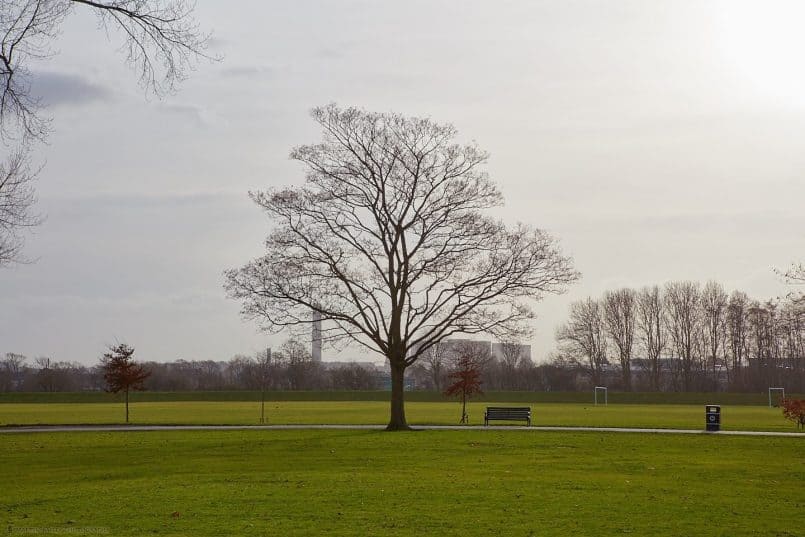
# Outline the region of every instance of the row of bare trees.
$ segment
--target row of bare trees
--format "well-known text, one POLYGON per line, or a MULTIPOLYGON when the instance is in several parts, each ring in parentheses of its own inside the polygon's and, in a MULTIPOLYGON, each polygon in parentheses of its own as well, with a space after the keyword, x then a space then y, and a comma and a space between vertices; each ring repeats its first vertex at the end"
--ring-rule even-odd
MULTIPOLYGON (((290 340, 274 353, 267 349, 252 356, 238 355, 226 362, 208 361, 141 362, 150 375, 144 381, 145 389, 151 391, 286 390, 371 390, 380 388, 382 380, 377 370, 355 363, 348 363, 328 367, 312 360, 307 348, 301 343, 290 340)), ((63 392, 89 390, 99 391, 105 388, 102 364, 90 366, 69 362, 58 362, 44 356, 30 361, 23 354, 7 353, 0 361, 0 392, 18 391, 35 392, 63 392)))
POLYGON ((584 373, 592 385, 609 384, 621 389, 692 391, 733 390, 737 391, 765 389, 769 386, 781 386, 799 391, 805 389, 805 299, 793 296, 780 300, 759 301, 738 290, 728 294, 721 284, 711 281, 703 285, 689 280, 635 290, 626 288, 607 292, 599 299, 589 298, 572 304, 568 321, 557 330, 556 338, 559 346, 557 361, 584 373), (617 374, 615 379, 609 378, 614 370, 617 374))
POLYGON ((575 374, 571 369, 553 363, 543 364, 535 364, 523 346, 514 342, 504 342, 499 345, 498 352, 492 353, 490 343, 467 340, 447 340, 431 347, 423 354, 422 359, 407 372, 413 389, 443 392, 449 383, 450 375, 461 367, 460 362, 469 359, 479 371, 484 391, 571 391, 576 389, 575 374))

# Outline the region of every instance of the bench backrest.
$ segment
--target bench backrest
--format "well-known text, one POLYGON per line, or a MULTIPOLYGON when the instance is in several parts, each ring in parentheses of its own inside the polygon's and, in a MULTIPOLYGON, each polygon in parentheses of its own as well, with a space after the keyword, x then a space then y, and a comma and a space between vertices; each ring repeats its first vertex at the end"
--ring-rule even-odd
POLYGON ((505 418, 522 419, 528 419, 531 415, 531 407, 486 407, 486 418, 496 418, 501 419, 505 418))

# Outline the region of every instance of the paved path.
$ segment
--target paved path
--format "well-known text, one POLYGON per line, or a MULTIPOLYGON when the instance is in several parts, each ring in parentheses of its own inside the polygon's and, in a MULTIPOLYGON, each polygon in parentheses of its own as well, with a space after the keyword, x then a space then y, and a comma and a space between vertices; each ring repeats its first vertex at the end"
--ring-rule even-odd
MULTIPOLYGON (((209 430, 219 431, 234 430, 301 430, 305 429, 322 430, 383 430, 385 426, 377 425, 209 425, 66 425, 62 426, 40 426, 0 427, 0 433, 84 432, 125 432, 148 431, 186 431, 209 430)), ((547 431, 582 432, 646 433, 653 434, 696 434, 736 436, 800 437, 805 438, 804 432, 731 431, 707 432, 703 430, 679 429, 633 428, 590 427, 506 426, 420 425, 412 427, 417 430, 479 430, 538 432, 547 431)))

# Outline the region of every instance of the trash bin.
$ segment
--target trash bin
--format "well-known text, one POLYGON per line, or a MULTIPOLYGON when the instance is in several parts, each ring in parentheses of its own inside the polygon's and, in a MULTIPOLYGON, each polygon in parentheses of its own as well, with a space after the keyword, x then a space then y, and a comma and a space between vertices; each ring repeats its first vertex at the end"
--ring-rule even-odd
POLYGON ((713 432, 720 430, 720 419, 721 409, 720 405, 706 405, 705 409, 706 419, 706 431, 713 432))

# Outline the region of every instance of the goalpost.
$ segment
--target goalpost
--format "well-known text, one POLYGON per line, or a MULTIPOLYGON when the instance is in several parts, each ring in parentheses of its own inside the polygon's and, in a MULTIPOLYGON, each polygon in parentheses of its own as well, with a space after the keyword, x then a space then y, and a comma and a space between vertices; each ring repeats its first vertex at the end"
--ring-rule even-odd
POLYGON ((778 387, 769 387, 768 392, 768 398, 769 408, 773 407, 772 391, 781 392, 781 397, 777 401, 779 407, 779 402, 785 398, 785 392, 784 388, 778 387))
POLYGON ((608 404, 608 392, 607 387, 599 386, 594 387, 594 397, 595 405, 598 406, 598 395, 599 391, 603 391, 603 403, 606 407, 608 404))

